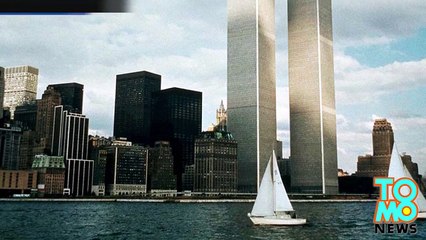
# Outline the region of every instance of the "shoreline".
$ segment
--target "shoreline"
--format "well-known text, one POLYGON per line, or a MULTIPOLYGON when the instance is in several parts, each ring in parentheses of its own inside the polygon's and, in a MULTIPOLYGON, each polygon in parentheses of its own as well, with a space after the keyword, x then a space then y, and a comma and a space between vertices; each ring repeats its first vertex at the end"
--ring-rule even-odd
MULTIPOLYGON (((254 203, 255 199, 123 199, 98 199, 84 198, 80 199, 78 198, 74 199, 56 198, 48 199, 50 198, 0 198, 0 202, 114 202, 137 203, 254 203)), ((376 199, 294 199, 289 201, 293 203, 367 203, 376 202, 376 199)))

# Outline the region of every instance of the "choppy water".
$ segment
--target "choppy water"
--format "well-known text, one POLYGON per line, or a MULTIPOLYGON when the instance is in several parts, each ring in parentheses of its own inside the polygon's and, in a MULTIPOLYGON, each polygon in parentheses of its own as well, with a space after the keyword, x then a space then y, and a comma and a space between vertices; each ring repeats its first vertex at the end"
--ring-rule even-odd
POLYGON ((100 202, 90 203, 0 202, 0 239, 166 239, 318 239, 373 239, 395 237, 395 239, 410 237, 421 239, 426 239, 426 222, 417 222, 418 233, 414 236, 404 235, 386 236, 374 233, 374 226, 372 221, 375 203, 295 203, 294 207, 300 217, 308 218, 309 224, 305 226, 295 227, 279 227, 253 226, 247 216, 247 212, 251 210, 252 204, 246 203, 207 203, 203 204, 167 203, 122 203, 116 202, 104 203, 100 202))

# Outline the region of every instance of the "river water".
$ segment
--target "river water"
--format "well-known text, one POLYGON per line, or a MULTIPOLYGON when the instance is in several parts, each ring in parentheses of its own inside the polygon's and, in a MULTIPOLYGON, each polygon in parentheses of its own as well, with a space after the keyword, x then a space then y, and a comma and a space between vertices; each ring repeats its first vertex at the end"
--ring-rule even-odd
POLYGON ((416 222, 418 233, 414 235, 401 234, 389 235, 375 234, 372 221, 375 203, 293 203, 299 217, 308 218, 309 224, 305 226, 289 227, 253 226, 247 216, 252 207, 252 203, 136 203, 114 202, 0 202, 0 239, 167 239, 317 239, 393 239, 407 238, 426 239, 426 222, 416 222))

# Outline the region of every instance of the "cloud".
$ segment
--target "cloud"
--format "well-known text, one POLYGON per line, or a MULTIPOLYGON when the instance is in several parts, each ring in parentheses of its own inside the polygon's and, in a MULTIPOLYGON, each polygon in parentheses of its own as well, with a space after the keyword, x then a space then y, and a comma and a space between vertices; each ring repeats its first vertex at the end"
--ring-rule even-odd
POLYGON ((359 0, 357 1, 333 1, 333 15, 335 38, 335 43, 340 47, 344 47, 358 45, 369 45, 386 44, 398 38, 405 37, 413 34, 418 30, 422 28, 426 25, 426 16, 424 12, 426 9, 426 2, 422 0, 408 0, 404 1, 394 0, 377 0, 373 1, 365 0, 359 0))
POLYGON ((352 57, 337 55, 335 64, 336 94, 337 101, 343 104, 362 104, 374 102, 382 96, 387 94, 409 90, 422 86, 426 86, 426 58, 419 61, 401 62, 395 62, 387 65, 374 68, 363 66, 352 57))

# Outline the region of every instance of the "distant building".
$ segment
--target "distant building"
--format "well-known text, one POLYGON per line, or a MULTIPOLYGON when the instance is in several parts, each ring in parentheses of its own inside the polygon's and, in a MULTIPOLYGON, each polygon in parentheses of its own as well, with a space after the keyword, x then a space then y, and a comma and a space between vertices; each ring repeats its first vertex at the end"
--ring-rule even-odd
POLYGON ((151 148, 148 155, 148 170, 149 174, 148 181, 148 190, 152 195, 157 196, 166 196, 175 195, 177 191, 176 188, 176 175, 174 174, 173 161, 173 156, 171 147, 169 142, 156 142, 154 148, 151 148))
POLYGON ((53 156, 64 156, 65 160, 70 159, 88 159, 89 119, 85 115, 73 113, 69 113, 68 111, 64 110, 64 106, 60 105, 54 107, 52 141, 51 150, 53 156))
POLYGON ((206 192, 221 193, 238 192, 238 173, 237 150, 237 142, 229 132, 203 132, 197 138, 195 142, 194 189, 195 192, 206 192))
POLYGON ((147 193, 147 175, 146 160, 148 153, 148 148, 140 146, 110 146, 105 148, 107 152, 105 182, 106 194, 114 196, 119 195, 141 195, 147 193))
POLYGON ((60 84, 52 84, 47 87, 47 89, 51 89, 52 88, 57 92, 60 94, 61 99, 61 103, 64 107, 64 110, 66 110, 71 113, 73 113, 82 114, 83 106, 83 95, 84 85, 77 83, 64 83, 60 84))
MULTIPOLYGON (((0 67, 0 120, 2 120, 3 116, 3 110, 4 94, 5 83, 4 80, 4 71, 5 71, 3 67, 0 67)), ((3 127, 1 124, 0 127, 3 127)))
POLYGON ((35 131, 28 130, 22 132, 22 135, 20 143, 20 149, 18 167, 19 170, 24 170, 31 169, 34 158, 34 156, 38 154, 43 152, 43 149, 35 147, 36 134, 35 131))
POLYGON ((106 171, 107 153, 106 147, 111 146, 113 142, 111 138, 108 138, 96 136, 89 136, 89 159, 94 159, 94 174, 92 192, 97 196, 105 196, 105 175, 106 171))
POLYGON ((14 194, 29 194, 37 189, 37 172, 35 171, 1 170, 0 168, 0 197, 10 197, 14 194))
POLYGON ((185 167, 194 163, 194 145, 195 139, 201 131, 202 111, 202 93, 195 91, 178 88, 169 88, 153 94, 153 108, 152 129, 152 136, 155 141, 169 141, 173 150, 175 172, 177 176, 177 182, 178 192, 183 188, 182 175, 185 171, 185 167))
POLYGON ((391 124, 385 119, 377 119, 374 123, 372 134, 373 144, 373 155, 358 156, 358 159, 356 176, 367 177, 383 176, 387 176, 389 167, 390 161, 394 140, 394 135, 393 130, 391 124))
POLYGON ((64 158, 62 157, 42 155, 36 155, 32 164, 32 169, 37 171, 38 175, 37 185, 38 193, 40 197, 56 195, 62 195, 64 189, 65 171, 65 167, 64 158))
POLYGON ((17 106, 15 110, 14 117, 15 123, 22 126, 23 130, 30 130, 35 131, 36 129, 37 115, 37 106, 36 102, 32 102, 21 106, 17 106))
POLYGON ((63 108, 65 107, 61 105, 54 108, 54 118, 51 151, 53 156, 63 156, 66 165, 65 178, 65 183, 64 188, 69 191, 70 195, 77 196, 83 196, 91 194, 92 190, 94 167, 94 160, 88 160, 89 120, 85 115, 74 113, 70 113, 63 108))
MULTIPOLYGON (((393 147, 394 143, 394 133, 390 122, 385 119, 377 119, 374 123, 372 134, 373 146, 373 155, 358 156, 358 159, 356 176, 361 177, 369 177, 371 178, 381 176, 388 176, 388 171, 393 147)), ((422 176, 418 172, 418 168, 417 164, 412 162, 411 156, 404 153, 401 157, 402 161, 409 171, 413 179, 417 181, 421 189, 425 189, 421 181, 422 176)))
POLYGON ((151 134, 151 120, 152 110, 158 110, 152 107, 152 93, 161 90, 161 76, 150 72, 143 71, 141 72, 137 72, 117 75, 116 80, 115 110, 114 117, 114 137, 125 137, 130 141, 138 144, 147 145, 152 143, 151 134))
POLYGON ((55 91, 53 87, 47 87, 43 94, 41 99, 37 101, 37 121, 36 125, 37 141, 41 146, 41 147, 46 149, 45 152, 51 155, 52 136, 53 132, 54 114, 55 107, 61 105, 61 95, 56 91, 55 91))
POLYGON ((11 128, 0 128, 0 169, 11 170, 19 170, 20 152, 20 144, 22 136, 22 132, 20 128, 13 127, 11 128))
POLYGON ((9 107, 11 114, 11 119, 14 119, 14 114, 16 107, 32 102, 36 101, 38 79, 39 69, 29 66, 20 66, 18 67, 10 67, 5 69, 4 80, 5 78, 4 98, 3 107, 9 107))

